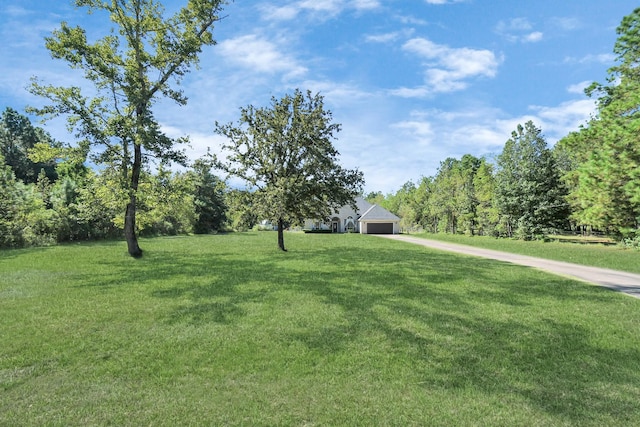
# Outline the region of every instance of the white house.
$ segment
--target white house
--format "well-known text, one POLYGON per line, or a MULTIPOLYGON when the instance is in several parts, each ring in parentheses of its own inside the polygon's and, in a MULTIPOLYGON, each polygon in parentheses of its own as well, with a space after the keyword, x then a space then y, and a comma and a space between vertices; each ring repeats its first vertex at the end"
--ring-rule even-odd
POLYGON ((355 198, 356 211, 349 205, 344 206, 334 213, 328 222, 317 220, 305 220, 304 230, 323 230, 335 233, 354 232, 358 232, 362 234, 399 234, 399 223, 400 219, 395 215, 378 205, 369 203, 361 197, 355 198))

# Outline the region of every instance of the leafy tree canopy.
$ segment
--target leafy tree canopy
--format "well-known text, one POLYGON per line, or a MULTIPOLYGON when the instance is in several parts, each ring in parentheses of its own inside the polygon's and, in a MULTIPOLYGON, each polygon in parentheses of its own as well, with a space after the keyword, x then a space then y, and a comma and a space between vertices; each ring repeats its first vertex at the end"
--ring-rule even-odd
POLYGON ((41 128, 33 126, 29 118, 8 107, 2 114, 0 121, 0 153, 5 158, 3 163, 11 167, 17 179, 27 183, 35 183, 41 170, 44 170, 46 176, 51 180, 55 180, 57 176, 55 168, 55 163, 52 159, 34 160, 31 155, 32 151, 38 147, 50 149, 54 149, 60 146, 48 133, 41 128))
POLYGON ((354 199, 361 191, 364 181, 361 171, 345 169, 338 164, 338 153, 331 141, 340 129, 340 125, 332 123, 332 113, 324 109, 322 96, 296 90, 293 95, 286 95, 281 99, 273 98, 270 108, 257 108, 250 105, 241 109, 241 116, 237 123, 222 124, 216 123, 216 132, 229 140, 221 148, 228 153, 225 162, 219 162, 219 167, 229 174, 243 179, 255 190, 253 200, 258 214, 261 218, 270 220, 278 224, 278 247, 285 251, 283 233, 284 224, 300 222, 309 218, 328 218, 333 211, 346 204, 354 204, 354 199))
POLYGON ((496 196, 497 206, 502 217, 506 233, 510 236, 514 234, 527 239, 542 235, 547 231, 562 227, 566 222, 568 215, 568 206, 565 200, 566 190, 560 179, 559 171, 540 129, 535 126, 531 120, 523 125, 519 125, 505 145, 502 152, 497 159, 496 184, 496 196))
POLYGON ((67 117, 70 130, 75 131, 79 138, 91 146, 99 146, 94 159, 117 170, 127 197, 124 228, 129 253, 135 257, 143 255, 136 236, 136 214, 140 175, 150 156, 165 162, 172 161, 185 162, 184 154, 173 147, 185 139, 173 140, 163 133, 152 111, 153 104, 162 96, 181 104, 187 103, 185 95, 174 87, 197 61, 203 45, 214 45, 212 30, 224 0, 191 0, 171 17, 165 19, 163 6, 155 0, 75 0, 76 7, 86 7, 89 13, 107 13, 115 28, 111 33, 94 42, 89 41, 86 30, 80 27, 73 27, 64 22, 46 41, 46 46, 54 58, 65 60, 71 68, 83 70, 85 79, 93 85, 95 95, 86 98, 79 87, 57 87, 34 81, 30 91, 49 99, 53 104, 34 111, 48 118, 63 115, 67 117))

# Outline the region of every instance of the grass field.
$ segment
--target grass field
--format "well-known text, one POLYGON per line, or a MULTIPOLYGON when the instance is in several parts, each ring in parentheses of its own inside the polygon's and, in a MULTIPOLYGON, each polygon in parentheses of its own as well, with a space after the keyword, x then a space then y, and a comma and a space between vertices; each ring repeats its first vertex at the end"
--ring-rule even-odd
MULTIPOLYGON (((640 273, 640 251, 609 244, 587 243, 579 244, 575 241, 584 241, 593 242, 597 240, 591 240, 575 238, 568 242, 568 238, 556 237, 555 241, 546 242, 542 241, 525 241, 512 239, 496 238, 485 236, 470 236, 439 233, 440 234, 423 233, 425 234, 412 234, 413 236, 442 241, 514 253, 555 260, 618 270, 636 273, 640 273)), ((606 241, 604 238, 598 241, 606 241)))
POLYGON ((129 257, 122 242, 83 244, 0 252, 0 426, 166 425, 331 426, 515 425, 586 426, 640 425, 640 300, 601 288, 509 264, 441 252, 371 236, 288 233, 285 237, 289 253, 277 252, 275 233, 264 232, 141 240, 146 255, 138 261, 129 257))

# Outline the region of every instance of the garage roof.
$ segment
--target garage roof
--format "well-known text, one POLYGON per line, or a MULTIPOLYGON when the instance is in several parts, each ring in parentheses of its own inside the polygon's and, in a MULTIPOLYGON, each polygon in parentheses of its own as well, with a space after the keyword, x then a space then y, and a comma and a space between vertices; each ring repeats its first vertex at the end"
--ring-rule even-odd
POLYGON ((378 205, 374 204, 364 213, 363 213, 359 219, 359 221, 399 221, 400 218, 378 205))

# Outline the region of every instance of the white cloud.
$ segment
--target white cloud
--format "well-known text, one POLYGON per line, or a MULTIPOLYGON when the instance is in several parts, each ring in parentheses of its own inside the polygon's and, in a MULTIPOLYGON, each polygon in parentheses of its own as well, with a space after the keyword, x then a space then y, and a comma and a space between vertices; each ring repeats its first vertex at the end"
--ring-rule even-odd
POLYGON ((500 21, 497 26, 497 31, 501 33, 516 31, 528 31, 533 28, 532 24, 525 18, 514 18, 509 21, 500 21))
POLYGON ((616 56, 613 54, 590 54, 579 58, 577 57, 566 57, 564 60, 565 63, 573 63, 584 64, 599 63, 607 65, 612 65, 616 60, 616 56))
POLYGON ((382 43, 389 43, 394 42, 402 38, 410 37, 414 30, 410 29, 405 30, 379 34, 368 35, 364 37, 367 42, 382 43))
POLYGON ((335 15, 341 12, 345 6, 345 2, 342 0, 324 0, 320 1, 316 0, 306 0, 298 3, 298 6, 302 9, 310 10, 315 12, 319 12, 326 13, 330 15, 335 15))
POLYGON ((570 85, 567 89, 568 92, 574 94, 580 94, 584 95, 584 90, 593 83, 591 82, 593 81, 585 81, 572 85, 570 85))
POLYGON ((467 0, 425 0, 426 4, 440 5, 456 3, 463 2, 467 0))
MULTIPOLYGON (((433 109, 410 112, 406 117, 390 118, 394 109, 393 105, 380 106, 379 100, 386 98, 384 93, 370 94, 360 91, 356 88, 327 81, 307 81, 304 85, 325 95, 325 106, 334 112, 335 123, 342 123, 343 131, 336 135, 335 145, 340 153, 340 163, 348 168, 357 168, 364 172, 366 183, 366 191, 396 192, 406 181, 416 182, 422 176, 434 176, 441 162, 448 157, 460 158, 465 154, 491 157, 500 153, 506 141, 517 126, 531 120, 539 127, 550 145, 578 128, 594 110, 594 101, 577 100, 567 101, 555 106, 531 106, 527 114, 511 116, 499 109, 481 105, 473 105, 457 110, 445 110, 433 109)), ((194 159, 204 155, 209 147, 217 155, 224 156, 220 149, 224 138, 211 132, 194 132, 190 134, 192 148, 188 150, 189 158, 194 159)), ((182 128, 164 126, 163 130, 173 137, 185 135, 182 128)))
POLYGON ((538 118, 543 131, 548 137, 548 142, 553 143, 571 132, 576 130, 588 120, 596 111, 596 105, 595 100, 588 99, 567 101, 553 107, 539 106, 531 106, 530 108, 538 118))
POLYGON ((262 19, 269 21, 273 20, 280 21, 287 21, 295 19, 299 13, 300 9, 294 5, 288 5, 280 7, 276 7, 269 5, 260 8, 263 14, 262 19))
MULTIPOLYGON (((455 111, 430 110, 412 113, 414 128, 419 130, 427 128, 433 133, 432 138, 438 143, 434 148, 458 157, 468 153, 478 156, 493 152, 502 147, 504 143, 521 118, 505 119, 504 114, 498 110, 480 106, 476 106, 473 108, 455 111), (418 127, 416 123, 422 123, 422 127, 418 127)), ((418 133, 414 137, 421 140, 424 134, 418 133)), ((440 157, 439 161, 444 160, 448 155, 440 157)))
POLYGON ((353 0, 353 4, 352 2, 353 7, 357 10, 372 10, 381 7, 381 4, 379 0, 353 0))
POLYGON ((13 18, 19 18, 24 17, 30 15, 32 15, 33 12, 26 9, 20 6, 16 5, 6 5, 6 6, 2 8, 1 12, 4 14, 13 18))
MULTIPOLYGON (((204 156, 210 148, 212 154, 213 152, 218 154, 222 152, 221 147, 226 141, 225 137, 215 134, 212 132, 208 134, 197 132, 191 132, 189 135, 190 147, 186 147, 186 151, 189 158, 193 160, 204 156)), ((186 134, 182 128, 165 124, 161 124, 161 131, 171 138, 175 139, 185 137, 186 134)))
POLYGON ((584 123, 595 110, 594 102, 590 100, 572 100, 553 106, 529 106, 530 113, 516 116, 510 116, 502 110, 480 105, 474 105, 464 109, 444 111, 436 109, 413 111, 407 119, 389 123, 387 130, 379 129, 375 141, 386 137, 390 144, 386 146, 372 142, 361 159, 368 189, 389 192, 395 191, 410 179, 415 182, 422 176, 432 176, 436 174, 440 163, 448 157, 460 158, 465 154, 471 154, 477 157, 485 156, 491 158, 501 152, 505 143, 517 126, 530 120, 540 128, 550 146, 584 123), (375 167, 375 159, 390 169, 382 171, 375 167), (385 159, 385 163, 378 160, 385 159))
POLYGON ((330 81, 307 80, 307 81, 300 82, 300 86, 311 91, 313 93, 319 93, 324 97, 327 104, 337 105, 343 107, 347 107, 356 103, 369 99, 373 96, 371 93, 365 92, 350 84, 338 83, 330 81))
POLYGON ((311 13, 314 17, 324 20, 336 17, 346 10, 365 11, 379 9, 381 6, 381 0, 301 0, 303 1, 292 2, 284 6, 274 8, 272 5, 265 5, 260 8, 263 13, 263 19, 270 20, 288 21, 296 18, 302 13, 307 12, 311 13))
POLYGON ((403 24, 414 25, 427 25, 428 23, 429 22, 423 19, 410 16, 403 16, 399 15, 394 18, 397 20, 401 23, 403 24))
MULTIPOLYGON (((439 45, 423 38, 414 38, 404 44, 403 49, 414 54, 419 58, 424 59, 426 87, 414 90, 416 95, 423 94, 427 92, 451 92, 464 89, 468 86, 467 80, 476 77, 495 77, 500 61, 493 52, 486 50, 480 50, 468 48, 451 48, 445 45, 439 45)), ((403 90, 396 91, 398 95, 409 95, 411 91, 403 90)))
POLYGON ((412 88, 402 87, 395 89, 389 91, 389 94, 395 96, 403 98, 423 98, 433 94, 434 92, 429 88, 425 86, 420 86, 412 88))
MULTIPOLYGON (((263 0, 243 6, 238 2, 229 2, 228 17, 215 28, 219 45, 202 50, 200 69, 185 76, 181 86, 190 101, 180 109, 169 100, 159 100, 153 111, 170 136, 191 135, 190 159, 202 156, 208 147, 219 154, 224 139, 213 132, 215 120, 224 123, 237 120, 241 105, 268 106, 271 95, 277 98, 298 88, 322 93, 335 121, 343 126, 335 142, 343 166, 363 170, 369 191, 395 192, 404 182, 435 174, 441 161, 469 153, 475 156, 498 154, 516 126, 530 120, 539 125, 550 144, 582 125, 594 110, 593 101, 586 98, 582 91, 590 82, 570 81, 578 63, 585 79, 604 70, 616 62, 612 54, 568 57, 562 64, 552 62, 558 51, 581 52, 564 44, 573 38, 559 37, 539 54, 548 54, 535 69, 524 68, 525 64, 513 64, 518 77, 499 80, 503 58, 497 48, 511 54, 520 45, 504 43, 500 48, 456 44, 456 32, 447 31, 465 19, 467 36, 486 33, 486 19, 492 19, 499 38, 519 43, 544 41, 581 25, 573 18, 553 18, 554 11, 543 7, 535 17, 511 19, 510 12, 483 10, 484 15, 471 15, 471 8, 459 7, 447 15, 428 13, 445 9, 456 1, 436 0, 386 2, 382 0, 263 0), (528 78, 528 73, 536 73, 544 86, 544 79, 552 79, 568 91, 543 91, 532 97, 531 85, 510 86, 513 82, 528 78), (479 79, 496 79, 483 84, 483 93, 459 92, 479 79), (438 43, 417 36, 412 27, 438 34, 438 43), (525 108, 527 97, 538 99, 537 104, 525 108), (405 66, 407 59, 414 62, 413 70, 405 66), (393 43, 402 46, 402 51, 389 48, 393 43), (393 3, 393 10, 376 12, 393 3), (518 102, 509 98, 518 91, 518 102)), ((51 61, 42 39, 64 19, 85 26, 100 22, 58 2, 49 2, 55 9, 26 11, 19 6, 0 6, 6 18, 0 28, 3 39, 0 56, 12 59, 0 68, 0 97, 16 109, 33 100, 24 89, 30 75, 39 75, 47 82, 64 85, 80 84, 81 73, 71 73, 62 61, 51 61)), ((60 140, 65 133, 64 120, 45 126, 60 140)), ((106 34, 106 26, 86 27, 106 34)), ((596 25, 585 21, 582 26, 596 25)))
POLYGON ((225 40, 220 43, 217 50, 230 61, 260 73, 265 73, 269 74, 278 73, 282 73, 289 78, 303 75, 307 72, 307 68, 301 65, 292 57, 280 52, 277 45, 269 41, 259 38, 255 35, 246 35, 231 39, 225 40))
POLYGON ((554 25, 562 30, 567 31, 572 31, 581 28, 582 24, 579 19, 571 17, 557 17, 550 20, 554 25))
POLYGON ((539 31, 531 31, 535 28, 528 19, 519 17, 506 21, 501 21, 496 25, 495 32, 507 39, 509 42, 518 42, 527 43, 538 42, 543 39, 543 33, 539 31))
POLYGON ((412 137, 421 139, 423 141, 430 142, 432 138, 434 133, 432 127, 432 125, 428 122, 413 120, 403 121, 392 125, 393 128, 397 128, 411 135, 412 137))
POLYGON ((401 33, 399 32, 394 32, 390 33, 381 34, 373 35, 369 35, 365 37, 366 41, 380 43, 387 43, 395 41, 400 37, 401 33))
POLYGON ((542 40, 543 38, 543 33, 541 32, 533 32, 529 34, 524 36, 523 35, 522 41, 525 42, 537 42, 542 40))

